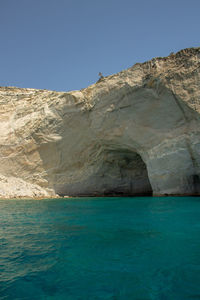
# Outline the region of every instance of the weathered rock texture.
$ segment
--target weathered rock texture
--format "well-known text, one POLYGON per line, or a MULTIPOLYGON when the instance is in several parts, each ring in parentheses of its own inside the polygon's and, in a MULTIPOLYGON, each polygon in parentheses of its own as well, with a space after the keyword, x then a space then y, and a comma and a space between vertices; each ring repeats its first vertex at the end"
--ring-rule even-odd
POLYGON ((0 197, 47 197, 57 195, 126 195, 149 194, 159 195, 170 194, 183 195, 200 194, 200 52, 200 48, 190 48, 164 58, 156 58, 142 64, 137 64, 130 68, 115 75, 106 77, 89 87, 80 91, 63 92, 5 87, 0 87, 0 197))

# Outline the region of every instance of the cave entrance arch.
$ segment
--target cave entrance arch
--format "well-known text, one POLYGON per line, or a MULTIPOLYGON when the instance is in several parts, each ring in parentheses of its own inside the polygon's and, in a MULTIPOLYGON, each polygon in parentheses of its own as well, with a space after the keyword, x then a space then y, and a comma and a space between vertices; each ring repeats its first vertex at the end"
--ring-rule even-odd
POLYGON ((98 172, 99 181, 103 192, 103 196, 128 196, 147 195, 152 196, 152 188, 150 183, 146 166, 141 156, 136 152, 128 150, 120 149, 115 149, 113 150, 107 150, 103 151, 102 156, 102 165, 98 172))
POLYGON ((73 182, 70 183, 64 180, 55 186, 55 192, 61 196, 69 195, 70 196, 141 196, 145 195, 152 196, 152 190, 147 171, 146 165, 141 156, 137 152, 116 147, 118 148, 112 149, 103 148, 99 151, 92 151, 93 155, 89 153, 89 158, 90 156, 89 165, 85 164, 83 171, 83 175, 73 182), (88 176, 88 170, 92 170, 88 176))

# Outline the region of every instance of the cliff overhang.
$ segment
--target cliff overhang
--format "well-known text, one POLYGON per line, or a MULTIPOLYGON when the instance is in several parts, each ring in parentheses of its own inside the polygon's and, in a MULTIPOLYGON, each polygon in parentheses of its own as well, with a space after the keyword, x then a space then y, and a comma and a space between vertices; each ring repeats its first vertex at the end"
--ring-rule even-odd
POLYGON ((147 195, 200 195, 200 53, 200 48, 188 48, 163 58, 158 57, 141 64, 137 64, 132 67, 117 74, 106 77, 96 83, 81 91, 61 92, 10 87, 0 87, 0 186, 0 198, 27 197, 81 196, 124 196, 147 195))

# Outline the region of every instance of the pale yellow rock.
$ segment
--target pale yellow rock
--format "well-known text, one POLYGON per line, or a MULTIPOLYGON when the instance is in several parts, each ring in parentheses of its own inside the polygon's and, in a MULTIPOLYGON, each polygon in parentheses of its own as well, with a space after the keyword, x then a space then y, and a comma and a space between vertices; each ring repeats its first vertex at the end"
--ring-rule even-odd
POLYGON ((80 91, 63 92, 5 87, 0 87, 0 197, 52 197, 58 195, 130 195, 152 193, 158 195, 170 194, 182 195, 200 194, 200 48, 190 48, 164 58, 155 58, 143 64, 137 64, 130 68, 117 74, 103 78, 91 86, 80 91))

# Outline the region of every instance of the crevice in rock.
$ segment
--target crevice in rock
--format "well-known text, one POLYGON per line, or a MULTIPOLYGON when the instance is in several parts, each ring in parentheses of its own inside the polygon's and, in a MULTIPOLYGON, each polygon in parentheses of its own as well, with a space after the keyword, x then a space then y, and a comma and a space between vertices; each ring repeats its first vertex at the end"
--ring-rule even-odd
POLYGON ((194 195, 199 195, 200 193, 200 176, 198 174, 194 174, 193 176, 192 174, 192 182, 194 190, 194 195))

